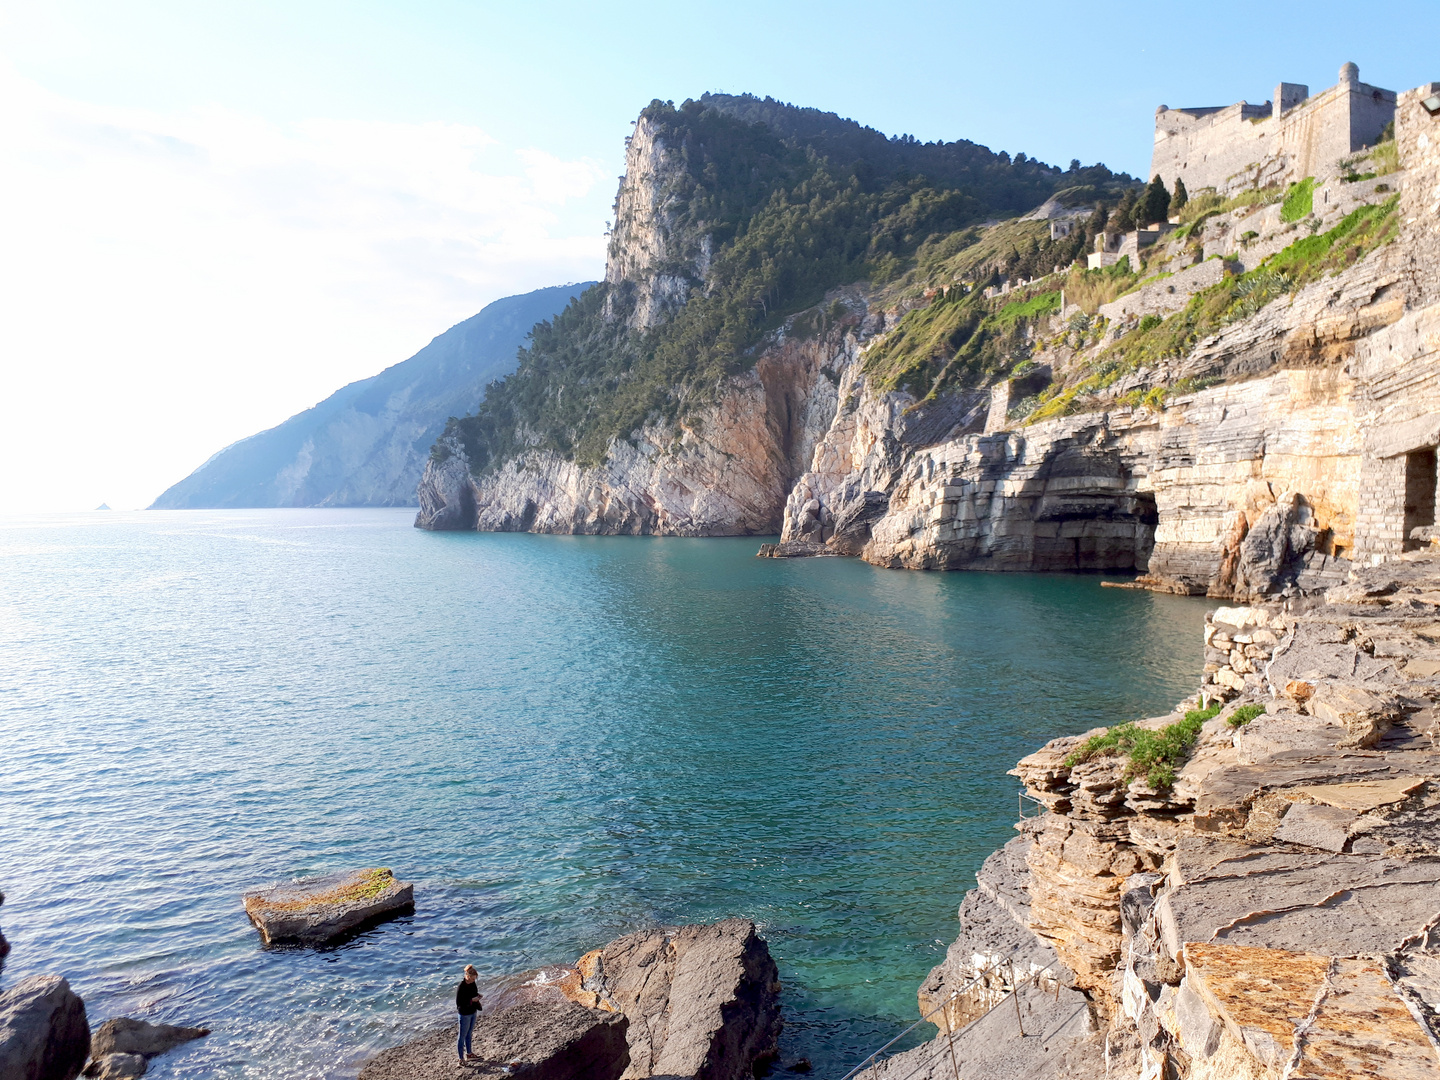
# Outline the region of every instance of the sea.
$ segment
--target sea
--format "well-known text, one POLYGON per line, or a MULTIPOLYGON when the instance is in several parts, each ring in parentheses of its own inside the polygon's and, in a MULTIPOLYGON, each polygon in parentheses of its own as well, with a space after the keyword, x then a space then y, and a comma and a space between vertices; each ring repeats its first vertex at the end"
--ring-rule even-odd
POLYGON ((1198 685, 1205 600, 1102 587, 1103 576, 913 572, 879 569, 855 559, 759 560, 759 538, 695 539, 419 532, 405 509, 104 512, 0 519, 0 927, 14 948, 0 971, 0 991, 33 974, 60 973, 84 999, 91 1025, 117 1015, 212 1028, 212 1034, 151 1062, 153 1078, 353 1078, 368 1054, 448 1022, 462 966, 473 962, 487 983, 527 968, 565 961, 634 929, 743 916, 756 921, 780 968, 784 1028, 777 1077, 808 1059, 816 1076, 835 1078, 918 1019, 916 989, 958 931, 957 908, 985 856, 1009 839, 1026 805, 1008 768, 1049 739, 1165 711, 1198 685), (384 865, 415 886, 416 910, 330 949, 265 948, 241 908, 246 889, 333 870, 384 865))

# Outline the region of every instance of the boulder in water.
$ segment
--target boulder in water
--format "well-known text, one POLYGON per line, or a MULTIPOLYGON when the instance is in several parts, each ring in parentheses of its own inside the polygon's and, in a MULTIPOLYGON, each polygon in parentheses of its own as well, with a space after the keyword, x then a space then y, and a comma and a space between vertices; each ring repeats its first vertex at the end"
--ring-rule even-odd
POLYGON ((377 1054, 361 1069, 360 1080, 589 1080, 619 1080, 629 1062, 626 1038, 627 1020, 623 1015, 587 1009, 570 1002, 555 1003, 533 1002, 477 1016, 471 1043, 480 1061, 459 1065, 456 1054, 457 1027, 453 1025, 377 1054))
POLYGON ((63 976, 28 977, 0 995, 0 1076, 7 1080, 73 1080, 84 1066, 90 1050, 90 1034, 83 1001, 71 990, 63 976))
POLYGON ((110 1054, 138 1054, 148 1058, 164 1053, 181 1044, 210 1034, 210 1030, 205 1028, 158 1024, 130 1018, 115 1018, 106 1021, 97 1028, 92 1037, 92 1053, 97 1059, 110 1054))
POLYGON ((414 910, 413 884, 398 881, 389 868, 370 868, 336 873, 245 893, 243 899, 246 913, 260 931, 265 944, 286 943, 322 945, 389 917, 414 910))

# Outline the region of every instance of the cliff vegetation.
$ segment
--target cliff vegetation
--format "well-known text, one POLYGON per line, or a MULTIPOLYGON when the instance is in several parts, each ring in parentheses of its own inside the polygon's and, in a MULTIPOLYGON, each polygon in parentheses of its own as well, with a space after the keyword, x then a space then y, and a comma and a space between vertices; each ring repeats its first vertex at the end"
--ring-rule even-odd
MULTIPOLYGON (((1018 272, 1061 255, 1033 227, 999 237, 981 234, 980 223, 1029 208, 1061 190, 1084 191, 1130 181, 1101 166, 1058 168, 963 141, 925 144, 909 136, 891 138, 830 113, 747 96, 707 95, 679 106, 655 100, 638 121, 665 152, 664 203, 670 233, 714 253, 676 315, 644 330, 634 328, 635 281, 608 281, 590 290, 549 323, 538 326, 513 375, 490 387, 476 415, 452 419, 432 455, 440 463, 459 447, 477 474, 529 449, 549 450, 583 465, 599 464, 613 439, 626 437, 652 420, 678 420, 713 401, 721 380, 753 366, 755 346, 790 316, 818 304, 829 290, 854 282, 913 286, 916 267, 1018 272)), ((1013 338, 1013 322, 980 310, 978 299, 968 305, 984 328, 972 368, 983 369, 1003 347, 981 345, 1013 338)), ((947 343, 938 357, 895 365, 897 382, 913 382, 935 358, 943 368, 954 356, 947 343)), ((693 279, 694 265, 676 258, 648 269, 656 278, 693 279)), ((1079 236, 1064 249, 1072 259, 1085 239, 1079 236)))

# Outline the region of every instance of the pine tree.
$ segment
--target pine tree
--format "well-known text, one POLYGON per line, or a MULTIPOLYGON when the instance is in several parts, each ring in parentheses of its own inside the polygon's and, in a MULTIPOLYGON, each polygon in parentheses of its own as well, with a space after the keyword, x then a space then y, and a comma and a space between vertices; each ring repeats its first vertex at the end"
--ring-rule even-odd
POLYGON ((1139 209, 1137 205, 1136 192, 1133 188, 1126 191, 1110 216, 1106 226, 1106 232, 1125 232, 1136 227, 1135 216, 1139 209))
POLYGON ((1170 205, 1171 209, 1177 212, 1184 208, 1188 201, 1188 193, 1182 178, 1177 175, 1173 194, 1170 205))
POLYGON ((1150 224, 1167 221, 1171 198, 1161 178, 1157 174, 1146 188, 1137 203, 1134 218, 1136 228, 1142 228, 1150 224))

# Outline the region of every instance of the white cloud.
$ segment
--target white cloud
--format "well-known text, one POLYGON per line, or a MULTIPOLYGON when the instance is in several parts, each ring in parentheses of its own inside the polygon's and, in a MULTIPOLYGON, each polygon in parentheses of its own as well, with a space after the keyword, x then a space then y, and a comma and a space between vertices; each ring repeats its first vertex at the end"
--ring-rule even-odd
POLYGON ((534 149, 505 147, 472 125, 313 119, 285 126, 220 108, 172 115, 70 101, 0 67, 0 456, 0 509, 143 505, 222 445, 279 421, 350 381, 404 358, 434 335, 496 297, 598 274, 604 264, 601 228, 611 198, 610 170, 591 160, 566 161, 534 149))

